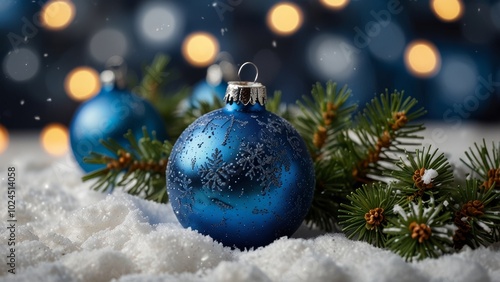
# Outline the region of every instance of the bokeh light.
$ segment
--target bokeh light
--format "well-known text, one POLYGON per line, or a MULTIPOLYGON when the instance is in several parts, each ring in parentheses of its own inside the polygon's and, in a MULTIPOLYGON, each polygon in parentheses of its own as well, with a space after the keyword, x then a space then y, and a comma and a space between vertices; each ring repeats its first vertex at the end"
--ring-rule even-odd
POLYGON ((89 46, 90 52, 93 58, 102 63, 104 63, 113 56, 120 56, 125 57, 128 49, 128 43, 125 35, 121 31, 114 29, 110 28, 106 28, 99 31, 92 36, 89 46))
POLYGON ((202 32, 196 32, 187 36, 184 41, 182 47, 182 53, 187 62, 192 65, 198 67, 205 67, 213 63, 216 57, 219 52, 219 44, 216 38, 212 35, 208 33, 202 32))
POLYGON ((65 90, 69 97, 77 101, 82 101, 88 99, 92 97, 98 93, 101 87, 99 76, 98 72, 92 68, 86 67, 79 67, 74 69, 66 76, 65 83, 65 90))
POLYGON ((59 156, 63 155, 68 152, 69 146, 69 138, 68 131, 66 127, 60 124, 54 123, 55 124, 50 124, 44 127, 40 135, 40 141, 42 146, 45 151, 51 155, 55 156, 59 156))
POLYGON ((274 5, 269 11, 267 15, 267 24, 270 29, 275 33, 279 35, 290 35, 296 32, 301 26, 303 21, 303 17, 301 9, 295 4, 286 2, 274 5))
POLYGON ((182 32, 183 26, 183 17, 181 11, 171 3, 158 3, 154 2, 152 3, 147 3, 140 8, 137 14, 136 22, 138 35, 146 42, 151 45, 155 45, 165 47, 165 44, 173 44, 182 32))
POLYGON ((349 0, 320 0, 320 3, 324 6, 331 9, 338 10, 344 8, 349 2, 349 0))
POLYGON ((5 58, 3 64, 3 69, 5 74, 11 79, 18 82, 26 81, 34 77, 38 73, 40 65, 40 60, 39 55, 30 49, 26 48, 19 48, 14 51, 9 52, 9 53, 5 58))
POLYGON ((9 143, 9 135, 8 131, 5 127, 0 124, 0 154, 4 152, 8 147, 9 143))
POLYGON ((454 21, 458 19, 462 16, 463 12, 463 4, 461 0, 431 0, 431 6, 432 10, 437 17, 443 21, 448 22, 454 21))
POLYGON ((43 6, 41 11, 40 18, 42 25, 47 29, 56 30, 60 30, 65 28, 71 23, 74 18, 75 14, 75 7, 71 1, 65 0, 54 0, 48 2, 43 6))
POLYGON ((320 35, 312 40, 308 48, 308 62, 311 70, 318 75, 321 79, 330 80, 344 80, 349 78, 352 74, 358 62, 357 48, 352 45, 345 39, 339 36, 327 35, 320 35))
POLYGON ((405 63, 407 68, 409 72, 418 77, 430 77, 436 74, 440 67, 440 56, 439 52, 435 46, 431 43, 427 41, 421 40, 417 40, 412 42, 406 47, 405 54, 405 63))

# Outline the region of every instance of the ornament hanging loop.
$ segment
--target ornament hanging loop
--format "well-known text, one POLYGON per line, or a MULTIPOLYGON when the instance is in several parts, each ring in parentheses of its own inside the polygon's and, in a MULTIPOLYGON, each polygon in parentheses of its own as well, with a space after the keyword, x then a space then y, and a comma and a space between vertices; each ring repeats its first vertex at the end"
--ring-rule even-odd
POLYGON ((240 73, 243 67, 249 64, 254 66, 256 73, 255 78, 253 82, 245 81, 236 81, 232 81, 228 82, 228 86, 226 90, 226 94, 224 100, 228 105, 233 103, 247 105, 249 104, 254 105, 257 103, 263 106, 265 105, 267 98, 266 87, 260 83, 256 81, 258 77, 258 68, 254 63, 250 62, 244 62, 240 67, 238 73, 238 77, 240 77, 240 73))
POLYGON ((254 63, 250 62, 247 62, 243 63, 240 67, 238 71, 238 77, 241 81, 240 73, 243 67, 247 65, 253 65, 256 71, 256 74, 253 82, 256 82, 258 78, 259 72, 258 73, 258 68, 254 63))

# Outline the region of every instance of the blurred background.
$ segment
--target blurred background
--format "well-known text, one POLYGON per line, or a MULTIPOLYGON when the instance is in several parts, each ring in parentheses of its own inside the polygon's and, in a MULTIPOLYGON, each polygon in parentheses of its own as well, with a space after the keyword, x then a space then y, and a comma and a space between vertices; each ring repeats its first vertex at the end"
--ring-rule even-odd
MULTIPOLYGON (((104 70, 106 61, 113 55, 123 56, 128 66, 129 76, 139 80, 143 74, 144 66, 151 63, 157 53, 169 54, 168 74, 175 78, 164 90, 167 94, 185 86, 192 88, 207 79, 207 69, 214 65, 233 64, 233 71, 246 61, 253 61, 259 68, 259 81, 266 85, 269 93, 281 89, 285 103, 293 103, 303 95, 309 95, 313 83, 331 80, 349 86, 353 91, 353 102, 364 104, 376 94, 397 88, 418 99, 428 111, 426 118, 454 126, 464 121, 475 121, 483 123, 498 123, 500 119, 500 1, 424 0, 397 1, 341 0, 276 1, 224 0, 145 1, 127 0, 39 0, 27 1, 1 0, 0 5, 0 61, 3 74, 0 78, 0 153, 7 149, 10 135, 24 130, 39 132, 41 139, 54 144, 67 138, 67 128, 78 106, 100 91, 99 73, 104 70)), ((62 143, 53 147, 53 154, 64 154, 62 143)), ((251 80, 254 74, 248 73, 242 79, 251 80)))

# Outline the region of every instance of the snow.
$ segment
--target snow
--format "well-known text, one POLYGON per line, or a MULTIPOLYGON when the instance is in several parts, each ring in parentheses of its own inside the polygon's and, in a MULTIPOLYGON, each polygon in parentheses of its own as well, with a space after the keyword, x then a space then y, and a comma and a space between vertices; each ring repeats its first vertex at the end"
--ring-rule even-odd
POLYGON ((393 208, 393 212, 400 215, 401 216, 402 216, 406 221, 407 217, 405 210, 398 204, 395 204, 393 208))
POLYGON ((424 183, 425 184, 430 184, 433 180, 435 178, 438 176, 438 172, 436 170, 432 169, 425 169, 424 174, 422 176, 422 180, 424 183))
POLYGON ((36 136, 29 137, 12 135, 11 148, 0 157, 0 169, 1 205, 0 220, 5 227, 8 218, 5 211, 7 179, 7 167, 14 166, 18 173, 16 177, 16 276, 6 272, 10 269, 6 262, 8 230, 3 226, 0 230, 0 252, 2 259, 0 266, 0 281, 57 281, 286 281, 486 281, 500 281, 500 243, 484 248, 473 250, 466 248, 460 252, 438 258, 409 263, 390 251, 379 249, 365 243, 349 240, 339 233, 326 234, 303 227, 291 238, 280 238, 268 246, 252 250, 232 250, 193 230, 182 228, 176 219, 170 205, 151 202, 117 191, 110 195, 89 190, 90 183, 81 183, 82 174, 70 156, 54 159, 44 154, 35 140, 36 136))

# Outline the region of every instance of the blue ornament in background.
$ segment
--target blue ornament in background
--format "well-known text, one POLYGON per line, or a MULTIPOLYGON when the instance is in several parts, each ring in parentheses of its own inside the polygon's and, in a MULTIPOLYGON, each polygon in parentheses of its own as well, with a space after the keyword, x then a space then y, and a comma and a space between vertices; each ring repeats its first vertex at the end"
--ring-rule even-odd
POLYGON ((213 102, 214 97, 218 97, 221 100, 223 100, 227 86, 227 83, 221 82, 217 85, 213 85, 209 83, 205 80, 199 82, 195 85, 193 89, 192 94, 189 99, 190 106, 199 107, 201 101, 211 103, 213 102))
POLYGON ((199 107, 200 102, 207 102, 212 105, 214 97, 218 97, 220 100, 224 100, 225 91, 226 93, 227 83, 223 79, 223 75, 222 70, 219 64, 215 64, 208 67, 206 79, 197 83, 194 87, 191 95, 189 99, 189 104, 195 107, 199 107))
POLYGON ((103 86, 100 92, 95 96, 81 105, 77 110, 71 122, 69 130, 70 136, 70 141, 73 154, 80 167, 86 172, 90 172, 104 167, 104 165, 84 163, 83 158, 94 152, 110 155, 110 153, 100 142, 101 139, 105 140, 112 138, 125 148, 130 148, 130 143, 123 136, 130 128, 137 139, 143 136, 142 127, 146 126, 149 134, 155 133, 158 140, 166 140, 167 134, 164 122, 153 106, 147 101, 119 87, 116 78, 116 73, 109 70, 102 73, 103 86))
POLYGON ((224 108, 209 113, 199 118, 185 130, 175 144, 170 155, 166 173, 169 198, 174 211, 182 226, 189 227, 209 236, 225 245, 242 249, 266 245, 283 236, 290 236, 299 228, 311 205, 315 184, 315 174, 312 160, 302 138, 289 122, 265 109, 266 87, 256 82, 229 82, 225 98, 226 104, 224 108))

